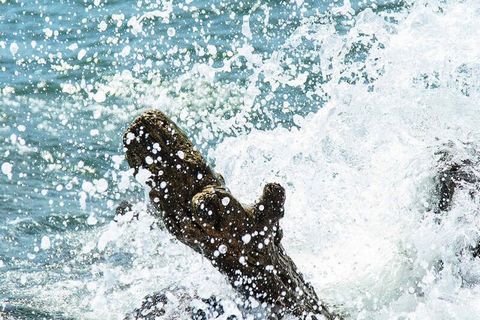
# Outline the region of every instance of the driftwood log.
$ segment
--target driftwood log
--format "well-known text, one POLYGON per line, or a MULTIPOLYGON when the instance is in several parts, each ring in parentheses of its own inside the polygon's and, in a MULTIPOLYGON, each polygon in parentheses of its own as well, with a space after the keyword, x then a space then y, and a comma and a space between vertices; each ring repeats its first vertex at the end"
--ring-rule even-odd
POLYGON ((222 177, 213 171, 182 130, 160 111, 151 110, 140 115, 130 126, 124 136, 124 145, 129 166, 135 169, 135 175, 141 175, 151 189, 149 195, 158 215, 170 233, 183 243, 210 260, 215 267, 227 277, 232 286, 248 300, 252 298, 261 303, 270 311, 270 318, 281 318, 288 313, 303 318, 313 314, 323 316, 328 319, 340 318, 328 311, 318 298, 312 286, 305 281, 292 260, 286 253, 281 243, 283 233, 278 221, 284 216, 285 189, 277 183, 269 183, 264 188, 263 193, 255 204, 248 206, 241 204, 226 188, 222 177))

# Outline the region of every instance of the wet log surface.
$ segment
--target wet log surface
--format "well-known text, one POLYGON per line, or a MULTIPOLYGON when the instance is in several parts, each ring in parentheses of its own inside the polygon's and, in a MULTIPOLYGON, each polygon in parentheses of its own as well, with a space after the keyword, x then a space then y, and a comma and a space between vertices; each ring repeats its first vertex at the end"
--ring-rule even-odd
POLYGON ((271 311, 270 318, 280 318, 287 313, 302 317, 312 314, 322 315, 328 319, 336 318, 320 301, 311 285, 306 282, 294 263, 286 253, 281 243, 283 233, 278 221, 284 216, 285 189, 280 185, 275 183, 267 184, 257 202, 249 206, 241 204, 227 189, 221 176, 213 171, 182 130, 161 112, 152 110, 144 113, 133 122, 124 135, 124 144, 128 163, 135 171, 135 175, 144 180, 151 189, 149 195, 158 215, 170 233, 183 243, 210 260, 215 267, 226 276, 233 287, 247 299, 252 298, 266 305, 271 311))

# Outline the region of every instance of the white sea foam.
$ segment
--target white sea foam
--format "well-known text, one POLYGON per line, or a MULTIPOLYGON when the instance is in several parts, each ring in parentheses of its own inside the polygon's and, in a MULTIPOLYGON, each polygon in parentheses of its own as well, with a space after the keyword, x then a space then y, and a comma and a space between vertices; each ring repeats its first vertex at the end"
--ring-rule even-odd
POLYGON ((480 135, 479 73, 480 49, 478 36, 472 33, 479 25, 479 3, 474 1, 444 5, 440 11, 436 2, 420 2, 413 5, 408 15, 398 14, 399 24, 390 24, 369 9, 359 14, 354 27, 342 37, 327 26, 311 24, 304 28, 323 45, 320 56, 347 49, 361 38, 375 34, 382 45, 373 47, 365 63, 342 64, 340 56, 329 71, 334 78, 317 93, 325 92, 332 97, 324 108, 300 121, 302 128, 289 130, 278 128, 271 132, 254 131, 245 136, 227 139, 212 153, 232 192, 251 202, 260 194, 262 184, 272 181, 281 182, 287 189, 286 215, 282 222, 285 234, 284 245, 323 299, 337 305, 356 319, 389 319, 406 317, 410 319, 475 319, 478 314, 480 297, 478 283, 480 263, 461 251, 478 240, 480 220, 477 204, 466 194, 459 195, 451 212, 438 225, 422 204, 432 198, 433 179, 438 158, 434 153, 453 140, 459 158, 468 154, 468 148, 462 142, 478 142, 480 135), (346 84, 341 78, 360 71, 375 79, 366 85, 359 80, 354 84, 346 84), (440 259, 444 263, 441 271, 437 270, 440 259), (465 69, 469 76, 461 76, 465 69))

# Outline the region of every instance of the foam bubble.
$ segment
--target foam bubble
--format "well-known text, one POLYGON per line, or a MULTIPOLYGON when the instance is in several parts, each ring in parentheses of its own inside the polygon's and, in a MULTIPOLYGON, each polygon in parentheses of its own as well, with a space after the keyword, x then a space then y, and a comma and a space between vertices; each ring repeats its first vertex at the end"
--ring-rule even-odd
POLYGON ((9 176, 7 177, 11 177, 13 168, 12 164, 8 162, 4 162, 1 167, 1 170, 3 174, 9 176))
POLYGON ((41 240, 40 248, 43 250, 47 250, 50 249, 51 246, 50 239, 48 236, 43 236, 41 240))

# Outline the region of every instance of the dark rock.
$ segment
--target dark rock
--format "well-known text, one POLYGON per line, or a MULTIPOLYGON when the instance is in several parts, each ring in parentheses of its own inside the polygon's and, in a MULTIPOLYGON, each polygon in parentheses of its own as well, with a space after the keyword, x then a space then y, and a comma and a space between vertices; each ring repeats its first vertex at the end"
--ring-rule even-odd
MULTIPOLYGON (((179 288, 172 288, 175 292, 170 292, 170 296, 175 296, 173 301, 169 301, 167 294, 161 292, 146 296, 143 300, 141 306, 128 315, 124 320, 147 320, 170 319, 177 319, 180 317, 187 319, 184 315, 189 315, 190 320, 204 320, 221 318, 225 320, 225 312, 223 308, 221 300, 214 296, 205 299, 201 299, 196 296, 193 297, 179 288)), ((236 315, 228 315, 227 319, 236 319, 236 315)))
MULTIPOLYGON (((434 210, 440 217, 450 211, 454 202, 455 194, 460 190, 466 190, 472 199, 478 196, 480 189, 480 178, 478 174, 478 168, 480 168, 480 153, 470 144, 463 144, 463 147, 470 149, 469 158, 458 159, 454 156, 456 153, 453 143, 447 143, 442 150, 438 152, 439 158, 438 173, 435 178, 435 192, 438 198, 437 204, 434 210)), ((474 257, 480 256, 480 245, 478 244, 468 249, 474 257)))
POLYGON ((129 315, 124 320, 155 320, 164 315, 166 310, 164 308, 168 300, 165 294, 161 293, 154 293, 156 294, 149 295, 145 297, 140 308, 136 309, 129 315))

